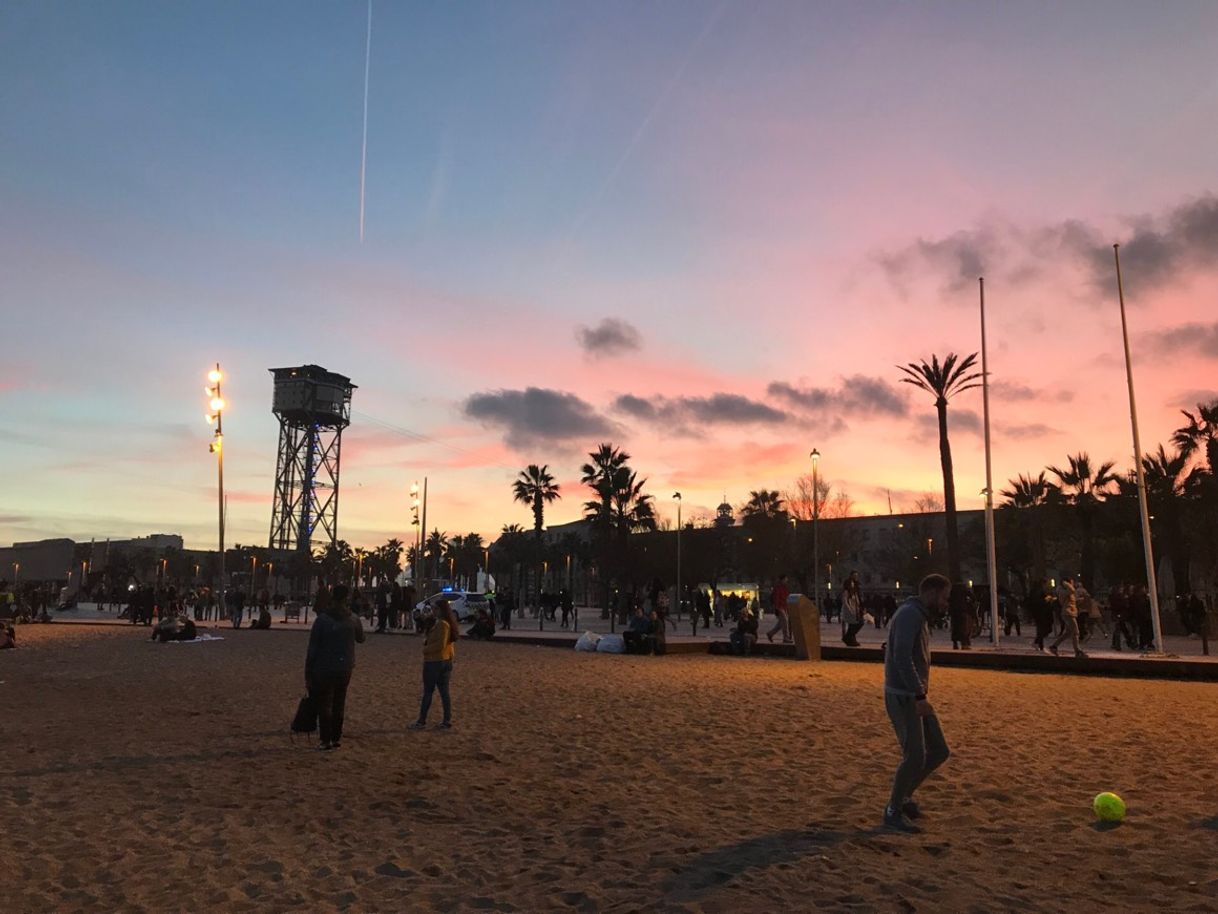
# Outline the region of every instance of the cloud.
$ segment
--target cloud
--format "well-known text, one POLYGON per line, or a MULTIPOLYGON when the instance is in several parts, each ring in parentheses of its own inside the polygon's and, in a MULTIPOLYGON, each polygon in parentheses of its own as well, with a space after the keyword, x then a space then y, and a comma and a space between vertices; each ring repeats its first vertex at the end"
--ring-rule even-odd
POLYGON ((990 394, 994 399, 1009 402, 1049 401, 1064 403, 1072 402, 1075 396, 1074 392, 1066 389, 1051 391, 1035 388, 1019 382, 999 380, 990 382, 990 394))
POLYGON ((1194 389, 1180 392, 1168 405, 1195 411, 1197 404, 1207 404, 1214 401, 1218 401, 1218 390, 1208 389, 1194 389))
POLYGON ((822 388, 798 388, 786 382, 772 382, 766 390, 771 396, 797 409, 812 411, 834 410, 849 416, 867 416, 906 417, 909 412, 908 400, 896 386, 882 379, 859 375, 844 378, 836 389, 822 388))
POLYGON ((642 337, 638 329, 626 321, 615 318, 606 318, 594 327, 582 326, 577 327, 575 333, 578 342, 588 356, 594 358, 612 357, 640 349, 642 345, 642 337))
POLYGON ((1042 423, 1031 423, 1023 424, 1013 423, 1009 424, 1001 423, 996 423, 994 428, 996 432, 1006 438, 1022 440, 1039 438, 1061 434, 1060 430, 1051 427, 1042 423))
POLYGON ((1076 219, 1026 229, 994 218, 937 239, 920 238, 903 248, 878 254, 876 259, 886 276, 899 293, 905 296, 910 282, 926 274, 938 280, 944 293, 961 293, 981 276, 994 276, 1007 285, 1022 285, 1064 265, 1081 269, 1095 291, 1114 292, 1115 276, 1112 243, 1119 240, 1125 289, 1149 290, 1165 286, 1189 271, 1218 269, 1218 196, 1205 194, 1154 215, 1141 215, 1123 220, 1127 229, 1113 231, 1076 219))
MULTIPOLYGON (((983 422, 979 413, 970 409, 948 407, 948 426, 949 436, 958 432, 974 435, 980 435, 983 431, 983 422)), ((928 435, 938 436, 938 420, 936 412, 926 412, 918 415, 915 420, 917 430, 928 435)))
POLYGON ((572 393, 532 387, 521 390, 498 390, 471 395, 462 406, 463 413, 470 418, 503 431, 505 443, 518 451, 538 445, 561 444, 579 438, 590 438, 613 434, 618 431, 614 424, 595 410, 589 403, 572 393))
POLYGON ((984 226, 973 229, 958 231, 949 236, 934 240, 921 238, 900 251, 881 253, 877 259, 890 281, 904 294, 908 282, 924 269, 942 278, 946 292, 960 292, 977 282, 978 278, 984 275, 987 267, 1004 255, 1004 232, 996 226, 984 226))
POLYGON ((1218 358, 1218 322, 1210 324, 1189 323, 1148 334, 1146 341, 1150 349, 1156 354, 1162 356, 1176 356, 1184 352, 1194 353, 1210 359, 1218 358))
POLYGON ((788 413, 764 403, 741 395, 719 392, 706 397, 689 396, 672 398, 657 395, 648 400, 628 393, 617 397, 613 404, 615 410, 645 422, 665 427, 671 434, 698 435, 698 425, 761 425, 778 426, 790 422, 793 417, 788 413))

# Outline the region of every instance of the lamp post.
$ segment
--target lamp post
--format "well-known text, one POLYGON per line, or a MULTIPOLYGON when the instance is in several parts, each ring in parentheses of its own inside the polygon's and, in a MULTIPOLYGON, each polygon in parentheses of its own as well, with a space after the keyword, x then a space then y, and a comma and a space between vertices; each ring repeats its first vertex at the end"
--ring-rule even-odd
POLYGON ((989 583, 992 643, 997 647, 1000 639, 998 605, 998 591, 994 519, 991 446, 989 396, 989 379, 985 308, 984 279, 979 278, 982 363, 984 440, 986 483, 983 492, 985 499, 985 525, 987 568, 989 583))
POLYGON ((820 452, 814 448, 810 454, 813 466, 813 553, 814 575, 814 601, 819 611, 820 589, 819 547, 818 534, 819 510, 819 488, 818 467, 820 452))
POLYGON ((213 440, 209 446, 209 452, 214 453, 217 459, 218 497, 218 531, 219 577, 217 591, 219 614, 222 618, 226 613, 225 588, 225 512, 223 474, 223 449, 222 416, 226 404, 222 396, 222 374, 219 362, 207 375, 209 385, 206 389, 209 409, 207 416, 208 423, 215 425, 213 440))
POLYGON ((18 582, 20 569, 20 562, 13 562, 14 576, 14 586, 18 582))
POLYGON ((414 560, 412 564, 412 578, 416 588, 418 585, 422 543, 421 539, 420 510, 420 484, 415 480, 410 487, 412 518, 411 524, 415 529, 416 541, 415 545, 414 560))
POLYGON ((1131 357, 1119 256, 1119 245, 1113 244, 1124 348, 1136 473, 1148 590, 1156 653, 1162 654, 1164 650, 1156 576, 1153 558, 1150 523, 1142 453, 1137 415, 1131 357))
POLYGON ((678 621, 681 617, 682 602, 681 545, 682 509, 682 496, 680 492, 675 492, 672 497, 677 503, 677 526, 676 549, 676 612, 678 621))

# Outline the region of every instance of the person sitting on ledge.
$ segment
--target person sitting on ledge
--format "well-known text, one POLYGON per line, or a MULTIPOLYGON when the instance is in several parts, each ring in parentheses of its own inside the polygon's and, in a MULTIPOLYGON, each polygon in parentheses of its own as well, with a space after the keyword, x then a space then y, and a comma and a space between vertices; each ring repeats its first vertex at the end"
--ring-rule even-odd
POLYGON ((651 654, 654 648, 653 622, 643 615, 642 606, 636 606, 623 636, 627 654, 651 654))
POLYGON ((467 637, 482 640, 489 640, 493 638, 495 634, 495 624, 488 610, 484 609, 479 609, 474 623, 467 633, 467 637))
POLYGON ((258 609, 258 616, 257 620, 252 622, 251 629, 261 629, 263 630, 271 628, 272 618, 269 609, 266 605, 260 605, 258 609))
POLYGON ((730 635, 730 641, 733 655, 748 656, 756 643, 758 635, 758 620, 751 610, 746 607, 741 611, 737 625, 730 635))
POLYGON ((15 629, 12 625, 6 623, 0 631, 0 650, 13 649, 16 647, 15 629))

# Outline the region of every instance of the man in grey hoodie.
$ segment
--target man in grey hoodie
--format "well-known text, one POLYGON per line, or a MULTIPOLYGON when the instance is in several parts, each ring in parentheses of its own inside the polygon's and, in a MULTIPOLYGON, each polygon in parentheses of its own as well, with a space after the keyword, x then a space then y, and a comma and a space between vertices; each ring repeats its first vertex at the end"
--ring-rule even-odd
POLYGON ((892 617, 885 655, 885 705, 903 752, 902 760, 895 774, 891 796, 883 818, 885 827, 904 832, 919 832, 919 828, 908 820, 920 817, 920 811, 911 797, 926 777, 948 760, 949 753, 939 721, 928 699, 930 663, 929 624, 948 609, 951 581, 940 575, 930 575, 920 583, 918 595, 907 600, 892 617))

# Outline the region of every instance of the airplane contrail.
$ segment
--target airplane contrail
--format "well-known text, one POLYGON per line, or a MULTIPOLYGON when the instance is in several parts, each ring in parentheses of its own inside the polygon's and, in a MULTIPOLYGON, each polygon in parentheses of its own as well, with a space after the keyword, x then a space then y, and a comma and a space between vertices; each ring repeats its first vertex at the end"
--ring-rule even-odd
POLYGON ((367 145, 368 107, 370 64, 370 53, 372 22, 372 0, 368 1, 365 71, 364 96, 363 105, 363 131, 360 176, 360 242, 363 243, 365 235, 365 188, 367 145))

